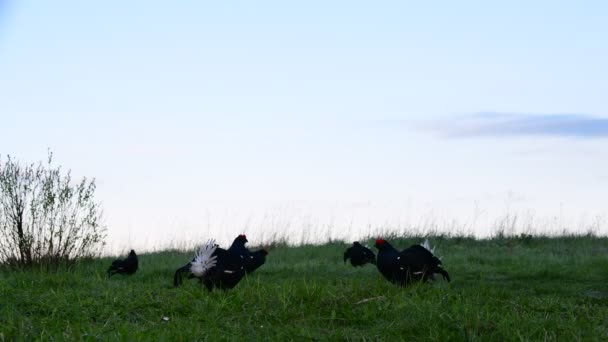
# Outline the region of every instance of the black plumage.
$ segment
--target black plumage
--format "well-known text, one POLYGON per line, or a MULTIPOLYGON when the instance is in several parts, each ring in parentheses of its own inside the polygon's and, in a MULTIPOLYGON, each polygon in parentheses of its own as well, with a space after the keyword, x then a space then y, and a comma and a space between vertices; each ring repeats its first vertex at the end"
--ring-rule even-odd
POLYGON ((220 248, 217 248, 213 255, 217 257, 217 263, 214 267, 210 269, 208 273, 197 277, 194 273, 189 277, 193 278, 198 277, 210 292, 215 288, 217 288, 225 290, 234 288, 245 275, 245 270, 243 261, 238 254, 231 251, 220 248))
POLYGON ((191 263, 195 261, 195 258, 193 258, 192 261, 177 269, 174 275, 174 278, 173 283, 175 287, 177 287, 181 285, 183 281, 183 277, 184 275, 188 275, 189 279, 192 274, 190 270, 191 266, 191 263))
POLYGON ((357 241, 355 241, 352 246, 347 249, 344 254, 344 262, 350 259, 351 265, 355 267, 364 265, 368 263, 376 264, 376 257, 373 251, 362 245, 357 241))
POLYGON ((425 281, 432 279, 435 273, 441 274, 445 280, 450 281, 449 273, 441 267, 441 261, 427 248, 420 245, 414 245, 400 252, 398 251, 384 239, 377 239, 375 245, 379 250, 377 258, 377 267, 380 272, 385 278, 393 283, 404 286, 411 282, 420 280, 425 281))
POLYGON ((237 236, 228 250, 237 254, 240 256, 244 263, 246 272, 247 274, 251 273, 265 263, 265 258, 267 254, 268 254, 266 250, 260 250, 255 252, 251 252, 245 245, 248 241, 246 235, 242 234, 237 236))
POLYGON ((245 269, 246 267, 246 273, 249 274, 251 273, 264 264, 266 260, 266 256, 268 255, 268 251, 265 249, 261 249, 256 251, 251 252, 251 255, 250 262, 246 264, 245 269))
POLYGON ((245 264, 249 263, 251 258, 251 253, 245 246, 245 245, 248 241, 246 235, 242 234, 241 234, 234 239, 232 244, 229 248, 228 250, 234 253, 238 254, 245 264))
POLYGON ((122 260, 123 259, 118 259, 113 261, 107 272, 109 277, 115 274, 121 274, 132 275, 137 271, 138 267, 138 258, 134 250, 131 250, 129 254, 126 259, 122 260))
POLYGON ((230 289, 234 287, 238 284, 245 274, 245 259, 233 249, 226 250, 219 247, 213 241, 209 241, 208 243, 200 248, 196 256, 187 264, 176 270, 174 277, 174 287, 181 285, 183 276, 187 273, 189 279, 194 278, 198 278, 206 287, 210 292, 215 288, 226 289, 230 289))

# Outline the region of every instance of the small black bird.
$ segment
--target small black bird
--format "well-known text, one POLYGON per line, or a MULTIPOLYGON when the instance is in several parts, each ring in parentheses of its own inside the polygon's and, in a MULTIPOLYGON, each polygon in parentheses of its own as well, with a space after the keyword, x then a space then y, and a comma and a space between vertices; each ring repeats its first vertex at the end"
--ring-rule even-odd
POLYGON ((250 262, 245 265, 246 273, 249 274, 251 273, 264 264, 266 260, 266 256, 268 255, 268 251, 265 249, 261 249, 256 251, 251 252, 251 257, 250 262))
POLYGON ((216 245, 214 240, 210 240, 205 245, 201 246, 192 261, 177 270, 174 276, 174 286, 179 286, 182 281, 182 277, 184 273, 189 273, 188 279, 198 278, 206 287, 210 292, 215 288, 226 289, 230 289, 234 287, 238 284, 245 274, 244 259, 238 254, 233 251, 220 248, 216 245))
POLYGON ((123 260, 118 259, 113 261, 107 272, 109 277, 115 274, 123 274, 132 275, 137 271, 138 267, 138 258, 134 250, 131 250, 127 258, 123 260))
POLYGON ((398 251, 384 239, 377 239, 375 245, 378 249, 377 268, 385 278, 393 283, 403 286, 408 285, 410 282, 418 280, 426 281, 433 278, 433 273, 438 273, 442 275, 445 280, 450 281, 449 273, 441 267, 441 261, 433 255, 427 241, 420 245, 414 245, 400 252, 398 251))
POLYGON ((362 245, 358 241, 354 241, 353 246, 347 249, 344 254, 344 263, 349 259, 352 266, 356 267, 357 266, 362 266, 368 263, 376 264, 376 257, 373 251, 362 245))

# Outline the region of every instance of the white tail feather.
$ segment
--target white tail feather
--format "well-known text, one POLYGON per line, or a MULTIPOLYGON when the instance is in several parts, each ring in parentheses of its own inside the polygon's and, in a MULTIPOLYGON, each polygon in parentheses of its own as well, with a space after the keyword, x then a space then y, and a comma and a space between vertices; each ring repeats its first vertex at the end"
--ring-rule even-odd
POLYGON ((195 260, 191 262, 191 266, 190 270, 194 276, 198 277, 202 277, 212 268, 216 265, 217 261, 217 257, 213 255, 217 247, 215 244, 215 240, 210 240, 204 245, 202 245, 196 253, 195 260))
POLYGON ((423 243, 420 245, 429 251, 434 254, 434 248, 431 247, 429 243, 428 239, 425 239, 423 243))

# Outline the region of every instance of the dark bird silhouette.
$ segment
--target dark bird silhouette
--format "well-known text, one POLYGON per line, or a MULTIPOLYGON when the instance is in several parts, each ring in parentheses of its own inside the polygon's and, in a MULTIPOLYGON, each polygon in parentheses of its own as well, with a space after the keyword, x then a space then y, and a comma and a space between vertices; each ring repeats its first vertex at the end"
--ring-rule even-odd
POLYGON ((441 267, 441 261, 433 255, 427 241, 420 245, 414 245, 400 252, 398 251, 384 239, 377 239, 375 245, 378 248, 377 267, 381 274, 388 280, 393 283, 403 286, 407 285, 413 281, 426 281, 433 278, 434 273, 440 273, 446 281, 450 281, 449 273, 441 267))
POLYGON ((260 250, 256 252, 251 252, 245 245, 248 241, 246 235, 242 234, 237 236, 228 250, 237 254, 240 256, 244 263, 246 272, 247 274, 251 273, 265 263, 265 258, 268 253, 266 250, 260 250))
POLYGON ((242 234, 236 237, 231 245, 228 250, 239 255, 243 260, 246 265, 252 257, 251 253, 245 246, 245 245, 248 241, 246 235, 242 234))
POLYGON ((238 284, 245 274, 245 265, 244 258, 232 250, 226 250, 221 248, 216 245, 214 240, 210 240, 204 245, 200 247, 192 261, 181 267, 175 272, 174 279, 174 286, 181 286, 183 274, 188 274, 188 278, 198 278, 210 292, 215 288, 224 289, 230 289, 234 287, 238 284))
POLYGON ((131 250, 127 258, 123 260, 119 259, 113 261, 107 272, 109 277, 115 274, 123 274, 132 275, 137 271, 138 267, 138 258, 134 250, 131 250))
POLYGON ((266 260, 266 256, 268 255, 268 251, 265 249, 261 249, 256 251, 251 252, 251 257, 250 262, 245 265, 246 273, 249 274, 251 273, 264 264, 266 260))
POLYGON ((373 251, 362 245, 357 241, 355 241, 352 246, 347 249, 344 254, 344 260, 345 264, 349 258, 352 266, 356 267, 358 266, 362 266, 368 263, 376 264, 376 257, 373 251))

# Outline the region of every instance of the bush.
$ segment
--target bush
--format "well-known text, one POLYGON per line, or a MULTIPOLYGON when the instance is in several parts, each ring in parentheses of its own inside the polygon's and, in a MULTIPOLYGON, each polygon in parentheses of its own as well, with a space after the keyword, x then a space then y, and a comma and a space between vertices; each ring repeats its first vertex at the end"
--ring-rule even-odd
POLYGON ((105 243, 106 230, 102 223, 102 211, 99 203, 94 200, 95 184, 94 179, 89 181, 85 178, 78 182, 72 182, 70 171, 62 175, 61 168, 52 166, 52 153, 49 152, 47 163, 22 165, 9 156, 4 163, 0 157, 0 264, 22 268, 36 265, 47 266, 58 266, 64 264, 70 264, 80 258, 98 255, 105 243))

